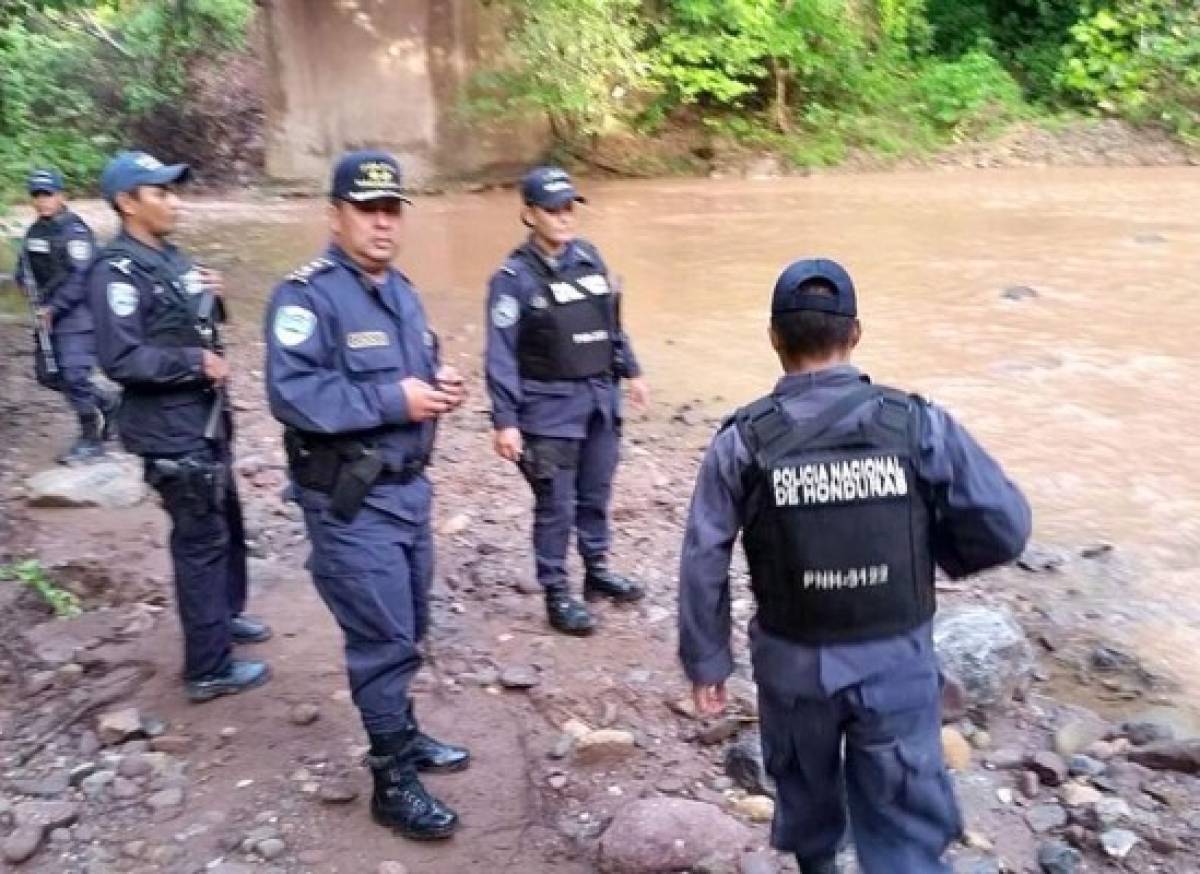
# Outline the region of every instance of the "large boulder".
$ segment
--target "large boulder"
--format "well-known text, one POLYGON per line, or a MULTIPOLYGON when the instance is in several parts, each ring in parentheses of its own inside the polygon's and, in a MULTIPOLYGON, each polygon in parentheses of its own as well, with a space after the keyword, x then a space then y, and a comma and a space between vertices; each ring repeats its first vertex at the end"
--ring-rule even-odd
POLYGON ((65 467, 43 471, 31 477, 28 483, 28 498, 30 506, 63 508, 96 507, 107 509, 124 509, 136 506, 145 498, 147 491, 141 472, 134 464, 113 460, 72 467, 65 467))
POLYGON ((621 809, 614 818, 600 840, 600 869, 611 874, 650 874, 688 870, 702 861, 724 860, 734 864, 753 835, 749 829, 713 805, 678 798, 652 798, 635 801, 621 809))
POLYGON ((937 616, 933 632, 935 647, 944 672, 963 689, 968 710, 981 716, 1007 703, 1017 689, 1028 682, 1034 666, 1033 649, 1019 624, 1008 610, 981 606, 968 606, 949 609, 937 616))

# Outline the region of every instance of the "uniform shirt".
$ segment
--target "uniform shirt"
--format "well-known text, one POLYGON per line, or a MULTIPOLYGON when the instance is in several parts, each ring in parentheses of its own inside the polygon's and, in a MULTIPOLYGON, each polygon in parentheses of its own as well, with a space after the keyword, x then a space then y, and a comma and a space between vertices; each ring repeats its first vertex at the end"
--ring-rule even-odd
MULTIPOLYGON (((950 577, 961 577, 1011 560, 1021 553, 1031 528, 1031 512, 1026 500, 993 460, 956 421, 936 406, 924 404, 916 472, 933 498, 934 559, 950 577)), ((744 506, 743 474, 752 466, 751 457, 735 426, 719 430, 703 459, 694 492, 682 551, 679 606, 680 654, 687 676, 696 684, 716 684, 732 674, 730 592, 728 576, 732 550, 742 525, 744 506)), ((859 643, 807 646, 769 634, 751 622, 751 647, 756 677, 782 695, 828 695, 906 661, 934 659, 930 622, 896 637, 859 643)), ((790 416, 803 423, 867 379, 851 365, 840 365, 812 373, 787 375, 777 383, 774 393, 790 416)), ((865 409, 850 416, 866 416, 865 409)))
MULTIPOLYGON (((188 321, 199 307, 195 302, 202 289, 195 267, 186 253, 164 240, 162 248, 152 248, 121 232, 111 246, 100 252, 87 276, 89 303, 95 319, 97 356, 104 373, 127 389, 120 412, 120 434, 127 449, 135 454, 154 455, 180 454, 201 450, 208 446, 203 436, 213 400, 212 384, 203 373, 203 348, 199 345, 163 345, 152 340, 161 325, 188 321)), ((223 307, 216 306, 213 317, 223 319, 223 307)))
MULTIPOLYGON (((90 333, 93 329, 93 319, 87 303, 86 273, 94 255, 94 239, 91 230, 79 216, 65 208, 53 217, 37 219, 28 229, 23 244, 24 257, 18 262, 16 278, 19 283, 24 280, 26 259, 31 263, 40 258, 53 262, 54 274, 49 284, 37 283, 41 305, 50 308, 52 315, 52 331, 56 334, 71 334, 90 333)), ((36 282, 37 270, 33 270, 36 282)))
MULTIPOLYGON (((383 282, 372 281, 339 247, 331 246, 324 256, 292 274, 275 289, 265 315, 266 387, 272 415, 286 426, 316 435, 357 437, 373 444, 387 463, 396 467, 430 456, 435 435, 435 422, 411 422, 401 380, 413 376, 433 385, 438 367, 438 348, 417 294, 405 276, 390 267, 383 282)), ((422 476, 410 483, 377 485, 366 502, 413 521, 426 521, 430 496, 428 481, 422 476)), ((323 497, 305 493, 304 499, 319 503, 323 497)))
MULTIPOLYGON (((486 380, 492 407, 493 426, 497 429, 519 427, 522 432, 548 437, 582 439, 586 437, 589 419, 597 412, 613 423, 620 420, 620 393, 617 381, 607 376, 578 379, 545 381, 521 378, 517 355, 517 340, 521 316, 531 310, 531 297, 544 292, 544 280, 527 261, 514 253, 489 281, 487 312, 488 327, 485 356, 486 380)), ((529 240, 517 250, 540 260, 556 274, 584 265, 607 277, 607 268, 593 246, 583 240, 573 240, 559 258, 549 259, 529 240)), ((641 372, 627 334, 621 329, 614 341, 614 373, 617 378, 637 378, 641 372)))

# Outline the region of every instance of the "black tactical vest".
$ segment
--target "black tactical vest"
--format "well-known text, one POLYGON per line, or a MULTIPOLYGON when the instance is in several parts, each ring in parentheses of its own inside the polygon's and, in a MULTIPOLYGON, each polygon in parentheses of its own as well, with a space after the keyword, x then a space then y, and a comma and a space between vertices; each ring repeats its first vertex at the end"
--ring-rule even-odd
POLYGON ((71 272, 69 257, 63 238, 68 223, 77 217, 66 210, 50 218, 39 218, 30 228, 26 236, 25 251, 31 272, 44 302, 57 286, 62 283, 71 272))
POLYGON ((769 633, 811 645, 878 639, 909 631, 931 618, 935 609, 934 569, 930 541, 930 510, 914 469, 921 414, 918 400, 891 389, 864 384, 807 423, 793 420, 774 397, 763 398, 736 413, 735 423, 754 460, 747 481, 747 511, 742 535, 761 627, 769 633), (862 423, 850 431, 839 422, 867 404, 871 408, 862 423))
POLYGON ((540 258, 519 249, 516 255, 532 267, 540 285, 530 300, 528 310, 522 312, 518 326, 517 357, 521 377, 536 380, 579 379, 611 373, 614 362, 614 337, 618 329, 615 295, 603 273, 586 264, 577 264, 562 272, 553 272, 540 258))

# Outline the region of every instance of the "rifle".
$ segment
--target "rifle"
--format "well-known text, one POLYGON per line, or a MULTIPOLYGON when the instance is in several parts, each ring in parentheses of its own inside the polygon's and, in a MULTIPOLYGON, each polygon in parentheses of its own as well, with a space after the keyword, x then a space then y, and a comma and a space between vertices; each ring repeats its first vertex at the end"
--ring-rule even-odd
MULTIPOLYGON (((215 325, 214 310, 216 297, 211 291, 204 291, 200 298, 197 314, 197 326, 205 348, 219 353, 221 349, 215 325)), ((225 405, 225 391, 220 385, 214 384, 213 388, 214 396, 203 434, 205 441, 218 442, 222 430, 222 417, 225 405)))
POLYGON ((51 342, 49 331, 40 314, 41 305, 35 279, 22 240, 12 236, 10 241, 14 249, 19 265, 17 271, 20 277, 19 284, 27 300, 32 320, 35 337, 41 358, 42 370, 49 379, 56 379, 59 374, 59 368, 51 342))

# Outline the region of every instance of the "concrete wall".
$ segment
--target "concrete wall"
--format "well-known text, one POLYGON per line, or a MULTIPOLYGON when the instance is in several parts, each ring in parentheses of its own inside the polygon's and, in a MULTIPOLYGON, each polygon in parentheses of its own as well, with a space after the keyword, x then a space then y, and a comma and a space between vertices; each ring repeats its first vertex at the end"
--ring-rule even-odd
POLYGON ((510 175, 534 159, 545 143, 544 131, 534 126, 488 126, 460 121, 455 110, 459 95, 478 59, 501 39, 501 26, 479 0, 265 0, 263 7, 267 31, 268 89, 267 173, 280 179, 326 182, 332 158, 347 148, 384 147, 400 155, 410 182, 420 184, 452 177, 510 175))

